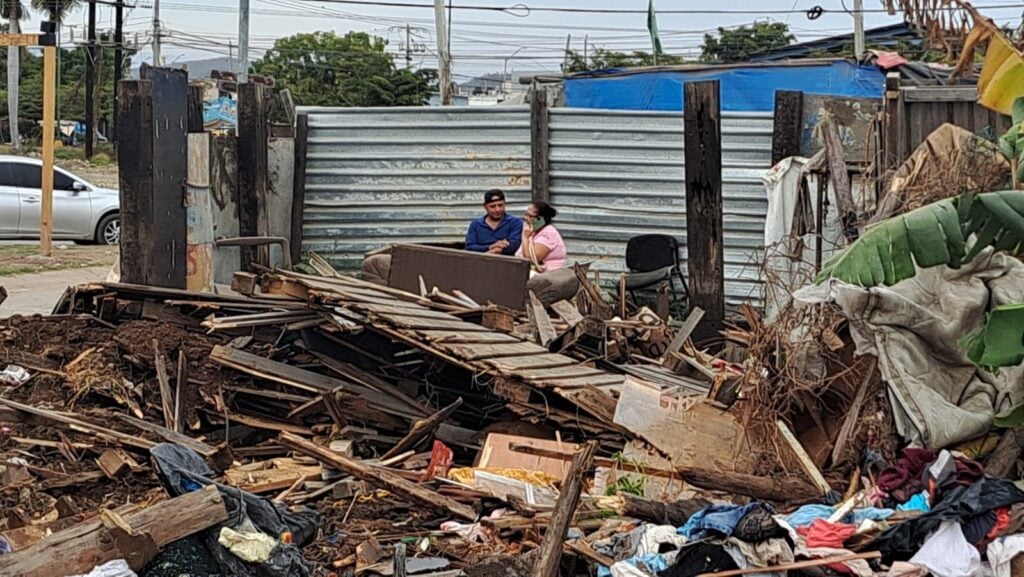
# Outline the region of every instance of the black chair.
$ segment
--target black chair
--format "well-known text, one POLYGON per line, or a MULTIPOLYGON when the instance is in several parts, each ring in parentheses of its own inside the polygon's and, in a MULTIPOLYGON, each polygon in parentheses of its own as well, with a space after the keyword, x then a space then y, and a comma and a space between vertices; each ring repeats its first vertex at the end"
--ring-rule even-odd
POLYGON ((626 265, 630 272, 625 277, 625 288, 630 294, 634 302, 637 302, 635 291, 646 289, 667 281, 671 291, 677 302, 688 303, 688 288, 681 270, 678 242, 674 236, 659 234, 646 234, 633 237, 628 241, 626 249, 626 265))

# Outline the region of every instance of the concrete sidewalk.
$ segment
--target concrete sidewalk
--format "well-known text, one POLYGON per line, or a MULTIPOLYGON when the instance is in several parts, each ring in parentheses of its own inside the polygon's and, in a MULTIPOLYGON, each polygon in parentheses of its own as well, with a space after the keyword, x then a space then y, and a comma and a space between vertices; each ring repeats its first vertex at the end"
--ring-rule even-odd
POLYGON ((0 277, 0 285, 8 291, 8 297, 0 306, 0 317, 6 317, 18 314, 49 314, 60 297, 68 286, 85 283, 103 281, 109 272, 109 267, 89 267, 84 268, 49 271, 39 273, 6 277, 0 277))

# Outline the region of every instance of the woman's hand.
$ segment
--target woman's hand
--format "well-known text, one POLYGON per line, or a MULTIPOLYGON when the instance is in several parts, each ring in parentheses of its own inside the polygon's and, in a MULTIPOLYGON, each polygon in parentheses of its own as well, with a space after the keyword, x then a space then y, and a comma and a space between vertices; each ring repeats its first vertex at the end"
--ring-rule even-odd
POLYGON ((532 224, 529 220, 524 220, 522 232, 522 237, 524 241, 525 241, 532 237, 535 232, 532 224))

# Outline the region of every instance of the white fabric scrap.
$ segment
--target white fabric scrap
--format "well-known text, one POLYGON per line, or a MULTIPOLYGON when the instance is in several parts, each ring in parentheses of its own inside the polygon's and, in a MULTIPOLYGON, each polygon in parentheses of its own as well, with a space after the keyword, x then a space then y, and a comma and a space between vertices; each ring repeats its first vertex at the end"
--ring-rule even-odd
POLYGON ((678 534, 677 528, 670 525, 644 525, 635 529, 632 537, 633 548, 630 557, 642 557, 648 555, 660 553, 662 544, 670 544, 674 549, 678 549, 687 543, 687 538, 678 534))
POLYGON ((123 559, 119 559, 110 561, 96 567, 90 573, 76 575, 71 577, 138 577, 136 573, 131 569, 127 562, 123 559))
POLYGON ((921 548, 908 562, 926 568, 935 577, 979 577, 983 574, 980 553, 965 538, 960 524, 954 521, 945 521, 925 542, 921 548))
POLYGON ((227 527, 222 527, 219 537, 218 543, 228 549, 232 554, 249 563, 262 563, 268 560, 273 550, 279 542, 272 537, 261 532, 250 523, 246 523, 239 527, 240 532, 227 527))
POLYGON ((1024 553, 1024 534, 1015 534, 997 539, 989 544, 987 550, 987 557, 995 577, 1011 577, 1012 562, 1019 554, 1024 553))

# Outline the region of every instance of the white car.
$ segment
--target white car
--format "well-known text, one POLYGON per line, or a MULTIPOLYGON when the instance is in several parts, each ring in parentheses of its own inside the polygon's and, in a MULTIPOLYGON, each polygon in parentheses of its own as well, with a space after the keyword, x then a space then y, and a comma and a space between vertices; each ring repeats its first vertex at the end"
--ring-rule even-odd
MULTIPOLYGON (((112 245, 119 243, 120 234, 119 191, 94 186, 84 179, 60 168, 54 168, 53 218, 53 239, 112 245)), ((42 161, 37 159, 0 155, 0 239, 38 239, 40 234, 41 186, 42 161)))

